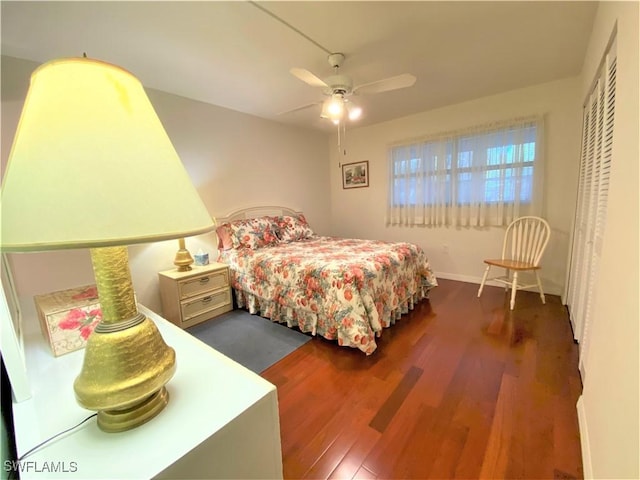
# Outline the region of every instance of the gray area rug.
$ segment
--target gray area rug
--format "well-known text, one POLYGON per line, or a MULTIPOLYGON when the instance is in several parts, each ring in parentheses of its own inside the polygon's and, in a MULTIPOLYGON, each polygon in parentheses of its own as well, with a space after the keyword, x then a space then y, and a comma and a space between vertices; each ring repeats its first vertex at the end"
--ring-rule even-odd
POLYGON ((252 315, 243 310, 234 310, 213 319, 186 329, 191 334, 208 345, 256 373, 260 373, 310 340, 312 337, 257 315, 252 315))

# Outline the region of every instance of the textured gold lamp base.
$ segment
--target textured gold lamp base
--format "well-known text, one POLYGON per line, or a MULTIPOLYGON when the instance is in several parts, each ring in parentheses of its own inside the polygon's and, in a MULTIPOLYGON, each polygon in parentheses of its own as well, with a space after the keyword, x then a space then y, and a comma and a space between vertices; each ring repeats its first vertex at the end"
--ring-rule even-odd
POLYGON ((188 271, 192 269, 191 265, 194 261, 190 253, 186 248, 184 237, 179 240, 179 249, 176 254, 173 264, 177 266, 178 271, 188 271))
POLYGON ((78 403, 85 408, 98 411, 98 427, 107 432, 118 432, 134 428, 148 421, 159 413, 168 404, 169 396, 164 386, 172 377, 176 370, 175 351, 165 343, 154 322, 138 312, 130 276, 126 246, 91 249, 92 258, 103 318, 87 341, 82 369, 73 385, 78 403))
POLYGON ((103 431, 111 433, 125 431, 136 427, 145 423, 154 417, 168 404, 169 398, 169 394, 164 386, 160 390, 144 400, 140 403, 131 407, 119 410, 103 410, 98 412, 97 421, 98 425, 103 431))
POLYGON ((74 387, 78 403, 85 408, 98 411, 98 426, 106 431, 113 432, 133 428, 146 422, 162 410, 169 400, 164 386, 175 373, 175 351, 166 345, 154 323, 143 315, 139 315, 130 322, 121 322, 113 327, 114 331, 108 331, 109 325, 99 324, 87 341, 82 371, 74 383, 74 387), (164 393, 158 395, 163 389, 164 393))

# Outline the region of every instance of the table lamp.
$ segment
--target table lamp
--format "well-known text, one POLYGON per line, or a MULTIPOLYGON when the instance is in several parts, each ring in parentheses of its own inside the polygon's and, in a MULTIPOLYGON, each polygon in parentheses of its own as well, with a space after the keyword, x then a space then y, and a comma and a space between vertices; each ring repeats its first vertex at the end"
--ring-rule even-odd
POLYGON ((98 425, 103 431, 114 432, 133 428, 151 419, 163 409, 169 400, 165 385, 176 371, 175 351, 165 343, 153 322, 138 312, 128 262, 127 245, 179 238, 204 233, 214 228, 211 218, 193 185, 139 81, 129 72, 110 64, 86 58, 69 58, 48 62, 34 71, 9 157, 1 193, 2 221, 1 249, 5 252, 31 252, 60 249, 89 248, 102 310, 103 318, 87 342, 82 369, 74 384, 76 399, 81 406, 98 412, 98 425))
POLYGON ((189 251, 186 249, 185 240, 184 238, 179 238, 179 248, 176 253, 174 261, 174 265, 176 265, 178 271, 188 271, 192 270, 191 265, 195 262, 189 251))

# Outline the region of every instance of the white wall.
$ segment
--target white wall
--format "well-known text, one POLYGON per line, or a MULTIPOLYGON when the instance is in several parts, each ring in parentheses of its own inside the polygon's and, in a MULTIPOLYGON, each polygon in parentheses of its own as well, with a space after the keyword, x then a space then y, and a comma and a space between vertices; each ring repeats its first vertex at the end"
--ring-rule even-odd
POLYGON ((601 2, 597 13, 582 73, 582 98, 586 98, 612 33, 617 23, 617 74, 613 158, 605 233, 593 315, 592 337, 590 341, 589 356, 585 360, 585 372, 583 394, 578 405, 585 474, 597 478, 640 478, 639 455, 640 417, 639 372, 639 243, 639 129, 639 2, 601 2))
POLYGON ((532 114, 545 114, 545 150, 546 156, 543 216, 548 220, 552 228, 552 237, 542 262, 543 283, 547 293, 562 294, 565 280, 571 223, 573 218, 577 186, 581 126, 580 87, 579 78, 568 79, 512 91, 438 109, 367 127, 347 130, 346 141, 347 156, 340 155, 336 146, 337 138, 330 139, 330 154, 332 229, 335 235, 415 242, 425 249, 436 272, 441 277, 479 283, 483 272, 483 259, 499 256, 504 232, 502 228, 432 227, 385 227, 384 220, 387 198, 387 153, 389 144, 403 139, 532 114), (340 163, 348 163, 369 160, 370 188, 342 190, 340 163), (444 253, 444 245, 448 246, 448 253, 444 253))
MULTIPOLYGON (((330 215, 327 191, 329 181, 327 140, 325 134, 286 126, 245 114, 153 90, 147 90, 149 97, 202 199, 212 215, 224 215, 235 209, 256 205, 283 205, 303 210, 315 231, 321 234, 330 234, 330 215)), ((11 255, 10 259, 19 295, 24 297, 94 282, 88 249, 70 251, 11 255)), ((178 241, 131 246, 129 250, 133 282, 139 301, 155 311, 161 312, 157 272, 171 268, 178 241)), ((6 163, 21 109, 28 87, 29 77, 37 63, 2 56, 2 172, 6 163)), ((213 233, 186 239, 188 249, 194 254, 200 247, 213 256, 215 249, 213 233)))

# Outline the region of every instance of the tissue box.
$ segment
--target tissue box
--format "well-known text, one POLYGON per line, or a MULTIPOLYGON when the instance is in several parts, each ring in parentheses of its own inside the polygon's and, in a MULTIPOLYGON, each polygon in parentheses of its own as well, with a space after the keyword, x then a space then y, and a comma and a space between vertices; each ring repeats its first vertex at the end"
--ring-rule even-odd
POLYGON ((199 252, 195 254, 195 263, 197 266, 201 266, 208 265, 209 263, 209 257, 208 253, 199 252))
POLYGON ((83 348, 86 344, 87 339, 101 319, 102 315, 96 285, 88 285, 67 290, 55 292, 48 294, 35 296, 34 299, 43 334, 48 341, 55 357, 83 348))

